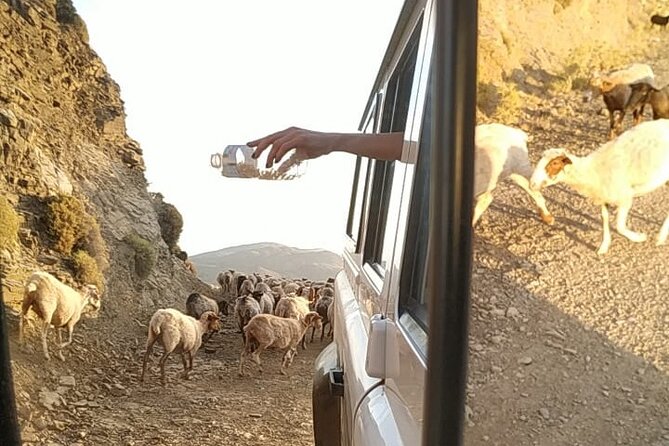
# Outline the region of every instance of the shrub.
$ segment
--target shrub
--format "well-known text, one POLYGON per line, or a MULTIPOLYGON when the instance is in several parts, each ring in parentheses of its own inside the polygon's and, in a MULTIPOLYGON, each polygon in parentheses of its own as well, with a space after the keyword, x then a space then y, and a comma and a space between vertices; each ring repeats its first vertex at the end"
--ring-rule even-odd
POLYGON ((63 254, 70 255, 74 247, 85 237, 91 232, 94 219, 85 210, 83 203, 75 197, 71 196, 58 196, 49 203, 47 213, 47 217, 50 233, 55 239, 54 248, 63 254))
POLYGON ((73 5, 71 0, 56 0, 56 18, 59 23, 66 24, 74 24, 77 13, 75 8, 73 5))
POLYGON ((183 228, 183 220, 182 216, 175 206, 169 203, 164 202, 161 200, 154 200, 154 206, 158 216, 158 220, 161 230, 161 234, 163 239, 172 252, 175 252, 178 241, 183 228))
POLYGON ((135 271, 139 278, 145 279, 150 273, 155 265, 156 259, 156 253, 152 244, 147 240, 134 233, 132 233, 125 237, 125 241, 134 251, 135 271))
POLYGON ((179 259, 185 262, 188 258, 188 256, 187 252, 184 251, 177 247, 177 248, 174 253, 175 256, 179 259))
POLYGON ((74 253, 72 257, 74 268, 75 277, 78 282, 82 284, 93 284, 97 286, 101 293, 104 291, 104 275, 100 272, 97 261, 82 249, 74 253))
POLYGON ((99 224, 91 216, 91 226, 86 236, 85 236, 77 243, 76 248, 84 250, 95 259, 98 267, 103 272, 107 270, 109 266, 109 258, 108 249, 106 243, 102 237, 99 224))
POLYGON ((0 248, 11 247, 15 246, 17 241, 17 236, 20 222, 19 217, 13 207, 5 197, 0 196, 0 248))

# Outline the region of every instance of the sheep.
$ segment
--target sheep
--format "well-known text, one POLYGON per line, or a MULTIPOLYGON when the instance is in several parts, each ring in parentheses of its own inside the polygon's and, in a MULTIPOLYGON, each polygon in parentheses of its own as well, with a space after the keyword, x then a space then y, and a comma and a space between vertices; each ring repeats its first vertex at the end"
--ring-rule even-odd
POLYGON ((633 63, 624 68, 613 71, 607 74, 603 74, 598 71, 593 72, 590 81, 590 87, 592 92, 596 95, 611 90, 615 85, 622 84, 632 84, 640 82, 644 82, 653 83, 655 77, 652 69, 648 64, 633 63))
POLYGON ((244 329, 247 339, 240 355, 239 376, 245 376, 244 367, 246 360, 249 355, 258 366, 260 374, 263 370, 260 359, 260 355, 265 349, 273 347, 285 351, 281 364, 280 373, 286 375, 285 369, 290 366, 295 355, 297 345, 304 336, 309 326, 318 328, 321 324, 321 318, 316 312, 310 312, 298 320, 292 319, 287 319, 268 314, 258 315, 251 319, 244 329))
POLYGON ((526 142, 529 136, 522 130, 500 124, 484 124, 476 126, 475 143, 475 166, 474 195, 476 203, 472 223, 473 227, 490 204, 493 198, 492 193, 500 179, 504 179, 508 177, 529 194, 539 208, 542 220, 549 225, 555 221, 547 208, 543 196, 538 192, 529 189, 528 180, 532 170, 529 160, 526 142))
POLYGON ((56 331, 58 339, 58 357, 61 361, 65 360, 61 350, 73 343, 73 333, 74 327, 81 318, 82 313, 91 312, 95 313, 99 312, 101 305, 100 295, 97 286, 89 284, 84 286, 81 293, 63 283, 47 272, 34 272, 27 280, 25 286, 21 314, 19 321, 19 343, 23 345, 24 331, 24 325, 27 321, 27 314, 31 308, 42 321, 42 340, 43 354, 46 360, 50 360, 47 343, 47 336, 49 328, 52 324, 56 331), (66 326, 68 333, 68 341, 63 344, 61 328, 66 326))
MULTIPOLYGON (((275 306, 274 313, 277 316, 285 318, 299 319, 311 311, 308 300, 300 296, 290 295, 279 300, 275 306)), ((301 343, 302 349, 306 349, 306 338, 302 338, 301 343)))
POLYGON ((669 85, 659 89, 648 83, 642 82, 631 85, 631 93, 626 108, 631 109, 642 109, 646 104, 650 104, 653 112, 653 119, 669 118, 669 85))
POLYGON ((235 304, 234 311, 238 324, 239 329, 242 334, 242 339, 245 340, 245 337, 243 329, 250 319, 256 315, 261 313, 261 309, 259 303, 250 295, 237 297, 235 304))
MULTIPOLYGON (((325 331, 325 326, 329 324, 330 321, 328 316, 328 312, 331 305, 333 301, 333 296, 320 296, 314 306, 315 311, 320 315, 322 320, 321 335, 320 340, 322 343, 325 331)), ((315 328, 312 330, 310 342, 313 342, 315 328)), ((331 332, 331 325, 330 330, 331 332)))
POLYGON ((229 271, 220 272, 217 276, 217 281, 221 287, 222 293, 224 297, 232 297, 232 287, 234 270, 227 270, 229 271))
POLYGON ((276 286, 272 287, 271 291, 275 301, 275 305, 278 303, 281 298, 286 296, 286 295, 282 287, 279 285, 280 286, 276 286))
POLYGON ((167 309, 158 309, 153 315, 150 321, 146 346, 146 350, 143 361, 140 382, 144 382, 148 359, 152 352, 154 343, 158 340, 163 347, 164 352, 159 362, 161 374, 161 383, 165 386, 165 363, 170 354, 175 351, 181 354, 182 363, 184 368, 183 379, 189 379, 188 374, 193 368, 193 357, 202 344, 203 333, 220 330, 219 318, 214 311, 204 311, 198 320, 175 309, 167 309))
POLYGON ((290 282, 283 285, 282 286, 283 290, 286 295, 293 294, 297 294, 298 291, 300 287, 297 283, 293 282, 290 282))
MULTIPOLYGON (((202 314, 208 310, 217 314, 222 311, 218 302, 206 296, 196 293, 191 293, 188 297, 186 303, 186 314, 198 320, 202 314)), ((208 332, 204 335, 202 343, 205 344, 213 334, 215 332, 208 332)), ((225 312, 227 315, 227 308, 225 308, 225 312)))
POLYGON ((332 337, 333 336, 334 326, 334 299, 333 299, 328 307, 327 312, 327 317, 329 324, 329 328, 328 337, 332 337))
MULTIPOLYGON (((595 151, 584 157, 575 156, 564 149, 548 149, 538 163, 530 181, 530 187, 535 190, 561 182, 568 184, 582 195, 591 199, 600 206, 603 223, 603 238, 597 253, 602 256, 608 251, 611 241, 607 204, 618 206, 616 228, 619 233, 634 242, 642 242, 646 240, 645 234, 632 231, 627 228, 627 218, 634 198, 651 192, 669 181, 669 120, 661 119, 642 123, 603 145, 595 151)), ((664 221, 657 237, 657 245, 664 245, 669 231, 669 215, 664 221)))
POLYGON ((252 296, 259 304, 260 308, 260 312, 266 314, 272 314, 274 307, 274 300, 271 293, 266 293, 262 291, 253 291, 252 296))
POLYGON ((304 298, 309 301, 311 301, 310 297, 311 295, 311 287, 306 286, 300 289, 298 295, 304 298))
POLYGON ((260 282, 255 285, 254 290, 254 291, 259 292, 271 294, 272 290, 268 284, 263 282, 260 282))
POLYGON ((249 279, 245 279, 241 284, 238 291, 238 296, 244 296, 252 294, 254 290, 254 286, 253 282, 249 279))
POLYGON ((667 29, 666 28, 666 27, 669 22, 669 16, 662 16, 658 14, 653 14, 650 19, 651 23, 651 30, 653 26, 654 25, 658 25, 658 27, 667 29))

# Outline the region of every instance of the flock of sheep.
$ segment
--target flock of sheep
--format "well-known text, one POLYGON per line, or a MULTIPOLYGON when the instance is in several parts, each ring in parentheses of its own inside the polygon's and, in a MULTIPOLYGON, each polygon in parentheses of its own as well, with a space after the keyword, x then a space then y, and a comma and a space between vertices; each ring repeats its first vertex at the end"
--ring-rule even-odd
POLYGON ((149 332, 140 381, 144 380, 147 364, 154 343, 159 340, 165 350, 160 360, 161 382, 165 385, 165 362, 173 351, 181 354, 185 379, 192 368, 193 355, 208 338, 220 329, 220 315, 229 315, 228 307, 234 301, 234 313, 243 342, 239 366, 239 376, 246 376, 245 366, 249 357, 255 362, 262 374, 260 355, 267 347, 284 351, 280 372, 285 374, 297 351, 298 343, 306 349, 306 335, 308 328, 312 327, 311 341, 316 330, 321 329, 321 342, 325 334, 325 325, 330 325, 329 336, 332 332, 332 304, 334 296, 333 279, 326 282, 313 282, 305 279, 292 281, 256 274, 246 274, 229 270, 219 274, 217 280, 220 286, 220 301, 194 292, 187 298, 185 314, 173 309, 160 309, 155 312, 149 324, 149 332))
MULTIPOLYGON (((475 178, 474 195, 476 200, 473 221, 474 225, 492 200, 492 192, 499 180, 509 177, 525 190, 537 204, 544 222, 552 224, 554 220, 540 192, 542 188, 558 183, 565 183, 600 206, 603 223, 603 238, 597 252, 603 254, 607 253, 611 242, 608 205, 617 206, 616 231, 633 242, 642 242, 647 239, 645 234, 630 230, 627 226, 627 219, 634 198, 652 192, 669 181, 669 118, 669 92, 669 86, 659 89, 654 86, 654 76, 651 68, 644 64, 632 64, 626 68, 604 75, 596 73, 591 80, 592 90, 602 95, 610 116, 610 140, 585 157, 576 156, 562 147, 546 150, 533 170, 529 161, 527 145, 528 135, 521 130, 500 124, 484 124, 476 127, 475 178), (626 112, 633 113, 635 126, 619 134, 626 112), (645 105, 652 107, 653 120, 640 123, 645 105)), ((656 241, 657 246, 665 243, 669 232, 669 214, 660 228, 656 241)))
MULTIPOLYGON (((157 310, 150 319, 140 381, 144 381, 148 361, 157 340, 162 346, 164 351, 159 363, 162 383, 165 384, 165 363, 172 353, 180 353, 184 369, 183 376, 186 380, 193 367, 193 357, 197 351, 212 335, 220 330, 220 317, 229 315, 229 306, 234 305, 234 313, 243 341, 239 367, 240 376, 246 376, 244 368, 249 356, 256 364, 262 373, 260 355, 266 348, 275 348, 284 351, 280 372, 285 374, 297 351, 298 343, 305 349, 307 329, 312 326, 311 342, 317 329, 321 330, 321 342, 325 335, 325 327, 329 325, 328 336, 332 336, 332 317, 334 293, 334 278, 322 283, 305 279, 290 281, 266 275, 246 274, 229 270, 219 274, 218 301, 198 293, 191 293, 186 300, 186 313, 170 308, 157 310)), ((46 272, 36 272, 29 277, 26 283, 19 328, 19 343, 24 341, 24 329, 28 313, 31 307, 41 321, 42 331, 41 336, 44 358, 49 359, 47 336, 50 326, 54 325, 58 338, 58 357, 63 361, 62 349, 72 343, 72 335, 74 327, 84 313, 99 311, 101 303, 97 287, 87 284, 80 293, 46 272), (68 331, 68 342, 62 343, 61 330, 65 326, 68 331)))

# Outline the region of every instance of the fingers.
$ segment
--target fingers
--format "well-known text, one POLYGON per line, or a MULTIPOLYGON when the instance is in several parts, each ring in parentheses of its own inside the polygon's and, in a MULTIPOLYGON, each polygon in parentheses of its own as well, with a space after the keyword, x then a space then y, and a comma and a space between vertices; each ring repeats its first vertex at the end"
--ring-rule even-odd
POLYGON ((259 139, 248 142, 246 146, 253 147, 257 147, 252 155, 253 158, 257 159, 269 146, 274 144, 278 140, 297 129, 293 127, 274 133, 259 139))
POLYGON ((282 156, 290 149, 295 147, 295 138, 292 137, 292 135, 286 135, 272 142, 272 148, 267 156, 266 168, 271 168, 275 162, 279 162, 282 156))

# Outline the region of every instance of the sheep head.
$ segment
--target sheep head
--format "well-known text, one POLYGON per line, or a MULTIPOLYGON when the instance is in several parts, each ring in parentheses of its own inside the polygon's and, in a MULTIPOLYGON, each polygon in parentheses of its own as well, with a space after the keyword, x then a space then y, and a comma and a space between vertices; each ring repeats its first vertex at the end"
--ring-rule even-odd
POLYGON ((306 326, 307 327, 311 326, 319 330, 322 326, 322 320, 321 316, 317 313, 313 311, 311 311, 304 316, 303 321, 303 322, 306 326))
POLYGON ((93 308, 93 312, 98 312, 101 307, 101 297, 98 289, 96 285, 91 284, 87 284, 83 289, 83 296, 88 299, 88 304, 93 308))
POLYGON ((206 323, 207 327, 207 331, 217 332, 221 329, 220 322, 220 318, 212 311, 205 311, 200 317, 200 322, 206 323))
POLYGON ((558 183, 562 178, 566 166, 573 164, 572 159, 572 155, 568 153, 565 149, 550 149, 545 151, 542 157, 537 164, 535 169, 530 179, 530 189, 537 191, 548 186, 558 183))

